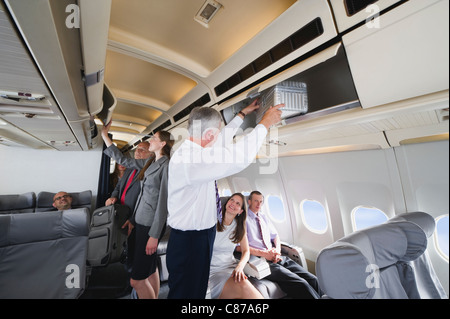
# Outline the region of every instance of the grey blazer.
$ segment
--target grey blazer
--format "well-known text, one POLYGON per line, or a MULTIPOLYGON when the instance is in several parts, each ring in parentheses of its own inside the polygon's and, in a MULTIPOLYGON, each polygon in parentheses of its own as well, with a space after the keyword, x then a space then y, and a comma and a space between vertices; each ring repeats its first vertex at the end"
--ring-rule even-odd
MULTIPOLYGON (((159 239, 167 220, 168 210, 167 212, 168 180, 168 170, 169 158, 164 156, 151 164, 145 172, 144 178, 141 182, 141 190, 135 206, 133 216, 136 222, 144 226, 150 226, 149 236, 155 238, 159 239)), ((128 168, 142 169, 148 160, 137 160, 124 156, 113 144, 103 152, 107 155, 115 159, 120 164, 128 168)))

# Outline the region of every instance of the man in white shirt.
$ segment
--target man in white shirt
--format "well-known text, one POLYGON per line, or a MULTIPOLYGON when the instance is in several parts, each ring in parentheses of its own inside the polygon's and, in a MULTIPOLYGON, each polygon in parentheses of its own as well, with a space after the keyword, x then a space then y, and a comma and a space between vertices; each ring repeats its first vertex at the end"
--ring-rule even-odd
POLYGON ((255 158, 266 137, 269 127, 281 121, 281 110, 282 104, 270 108, 265 114, 258 125, 248 134, 236 143, 231 143, 234 135, 242 123, 245 116, 259 108, 256 100, 245 108, 221 131, 222 118, 219 112, 212 108, 202 107, 192 110, 189 119, 189 131, 190 137, 184 141, 172 156, 169 166, 168 195, 168 225, 172 228, 167 250, 166 260, 169 273, 169 299, 205 299, 208 284, 209 272, 217 220, 216 192, 215 181, 237 173, 249 166, 255 158))

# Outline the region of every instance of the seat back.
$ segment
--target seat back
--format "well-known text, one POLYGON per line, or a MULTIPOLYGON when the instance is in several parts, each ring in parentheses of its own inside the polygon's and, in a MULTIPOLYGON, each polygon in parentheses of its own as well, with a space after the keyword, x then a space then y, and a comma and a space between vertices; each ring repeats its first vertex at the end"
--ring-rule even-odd
MULTIPOLYGON (((404 286, 410 298, 423 299, 446 299, 448 298, 443 287, 436 274, 431 262, 428 252, 426 250, 420 257, 415 260, 407 262, 397 267, 404 273, 404 278, 414 278, 414 280, 404 280, 404 286)), ((425 233, 428 238, 432 236, 435 230, 435 219, 430 215, 423 212, 412 212, 398 215, 388 221, 391 222, 408 221, 418 225, 425 233)))
POLYGON ((27 192, 29 193, 10 195, 0 195, 0 214, 8 214, 25 213, 29 213, 34 212, 35 207, 36 203, 36 196, 34 192, 27 192))
POLYGON ((393 221, 355 232, 326 247, 319 253, 316 265, 316 272, 320 286, 327 296, 334 299, 408 299, 409 297, 403 285, 403 280, 399 274, 396 263, 403 262, 408 262, 419 258, 427 248, 427 238, 423 230, 415 224, 407 221, 393 221))
POLYGON ((29 299, 33 298, 46 299, 78 298, 85 288, 86 270, 86 265, 89 231, 89 214, 86 208, 70 210, 41 213, 29 213, 9 215, 0 215, 0 299, 7 298, 18 298, 29 299))
POLYGON ((164 234, 160 240, 159 239, 157 250, 158 261, 158 265, 160 280, 162 282, 166 282, 168 279, 169 275, 166 263, 166 256, 169 238, 170 236, 171 229, 169 225, 168 226, 167 224, 165 229, 164 234))
MULTIPOLYGON (((87 191, 77 192, 72 192, 68 193, 72 196, 72 209, 81 208, 87 208, 90 213, 91 209, 92 191, 88 189, 87 191)), ((53 206, 53 200, 55 193, 43 191, 37 194, 36 212, 52 211, 56 209, 53 206)))

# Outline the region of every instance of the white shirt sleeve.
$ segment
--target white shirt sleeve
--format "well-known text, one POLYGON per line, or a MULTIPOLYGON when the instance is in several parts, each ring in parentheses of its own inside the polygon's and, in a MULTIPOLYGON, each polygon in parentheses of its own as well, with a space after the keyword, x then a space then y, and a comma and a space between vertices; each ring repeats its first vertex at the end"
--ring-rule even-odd
MULTIPOLYGON (((214 145, 213 147, 201 148, 195 150, 195 154, 191 159, 192 163, 185 165, 185 173, 188 178, 190 184, 220 179, 237 173, 249 166, 253 162, 267 135, 267 128, 263 125, 258 125, 251 132, 243 137, 236 143, 229 143, 225 145, 214 145)), ((230 132, 225 132, 226 136, 230 132)))
POLYGON ((215 144, 214 143, 214 147, 225 146, 231 143, 232 143, 233 139, 236 134, 237 130, 239 129, 243 122, 243 120, 239 116, 235 116, 231 122, 223 128, 217 138, 217 140, 215 144))

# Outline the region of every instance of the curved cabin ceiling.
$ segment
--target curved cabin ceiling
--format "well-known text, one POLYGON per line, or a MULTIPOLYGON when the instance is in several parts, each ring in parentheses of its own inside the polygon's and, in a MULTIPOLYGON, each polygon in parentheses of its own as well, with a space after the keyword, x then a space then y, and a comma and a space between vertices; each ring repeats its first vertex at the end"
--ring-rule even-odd
MULTIPOLYGON (((210 22, 208 29, 193 19, 205 2, 204 0, 112 0, 108 47, 105 71, 105 81, 111 89, 118 101, 113 114, 111 132, 114 140, 120 148, 133 141, 150 133, 149 126, 161 116, 161 123, 170 119, 174 114, 172 108, 185 96, 251 39, 277 18, 293 4, 296 0, 218 0, 222 7, 210 22)), ((182 109, 188 105, 179 105, 176 110, 182 109)))

